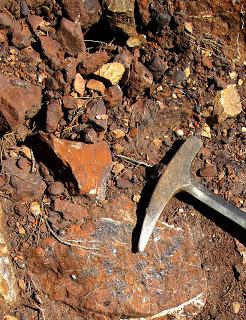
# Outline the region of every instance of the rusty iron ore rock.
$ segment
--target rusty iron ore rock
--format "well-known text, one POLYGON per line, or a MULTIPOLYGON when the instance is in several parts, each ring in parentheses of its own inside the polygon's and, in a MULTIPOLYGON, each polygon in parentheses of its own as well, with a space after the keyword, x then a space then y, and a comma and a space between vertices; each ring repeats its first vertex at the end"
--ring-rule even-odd
POLYGON ((124 197, 113 200, 113 201, 103 208, 94 208, 93 213, 97 219, 86 222, 81 225, 71 225, 67 231, 66 239, 73 239, 82 240, 86 246, 98 247, 98 251, 64 246, 52 238, 46 238, 40 242, 40 246, 28 253, 28 264, 36 282, 42 291, 48 294, 50 298, 66 303, 88 315, 92 312, 104 315, 109 319, 116 316, 120 318, 132 318, 147 317, 151 319, 158 318, 165 319, 169 315, 190 319, 201 311, 205 303, 207 286, 205 277, 200 265, 200 259, 192 241, 192 235, 188 225, 177 227, 160 222, 154 231, 154 235, 149 244, 145 253, 132 254, 133 233, 135 225, 136 206, 124 197))
POLYGON ((20 125, 24 123, 25 118, 32 118, 37 114, 41 107, 41 100, 42 96, 41 92, 41 88, 32 84, 28 82, 17 78, 9 77, 0 73, 0 131, 3 132, 9 130, 14 130, 20 125))
POLYGON ((69 169, 76 182, 80 194, 87 194, 94 197, 95 196, 100 199, 104 199, 106 189, 107 181, 111 170, 112 160, 111 152, 107 143, 103 141, 92 144, 86 144, 81 142, 77 142, 56 138, 55 136, 42 133, 40 133, 41 140, 45 142, 49 149, 54 152, 55 158, 60 160, 65 167, 69 169))

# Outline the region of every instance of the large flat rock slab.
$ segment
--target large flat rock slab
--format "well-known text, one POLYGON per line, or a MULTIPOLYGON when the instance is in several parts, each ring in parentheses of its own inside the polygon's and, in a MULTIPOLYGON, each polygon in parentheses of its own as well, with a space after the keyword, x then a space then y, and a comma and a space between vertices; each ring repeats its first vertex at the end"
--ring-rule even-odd
POLYGON ((60 301, 79 309, 88 317, 92 312, 104 315, 109 319, 115 319, 147 317, 151 319, 166 319, 166 315, 172 315, 182 319, 190 319, 201 311, 205 303, 207 286, 205 277, 200 265, 199 255, 192 242, 192 234, 187 224, 180 228, 162 222, 154 231, 154 235, 148 244, 146 252, 136 254, 132 253, 132 235, 135 225, 129 216, 129 212, 135 208, 125 204, 121 210, 118 206, 118 216, 117 220, 108 215, 107 209, 101 209, 101 215, 94 221, 88 221, 81 225, 73 225, 67 230, 66 239, 73 239, 82 240, 84 245, 93 249, 85 250, 79 248, 64 246, 52 238, 47 238, 41 241, 40 246, 30 253, 28 260, 29 267, 41 289, 53 299, 60 301), (95 246, 99 250, 94 250, 95 246))

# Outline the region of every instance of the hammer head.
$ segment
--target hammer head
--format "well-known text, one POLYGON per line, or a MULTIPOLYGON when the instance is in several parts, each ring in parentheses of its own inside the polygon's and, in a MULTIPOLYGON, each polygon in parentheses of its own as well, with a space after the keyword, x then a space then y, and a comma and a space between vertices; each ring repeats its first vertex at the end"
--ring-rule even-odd
POLYGON ((151 235, 155 225, 161 213, 170 199, 177 193, 184 190, 190 185, 192 181, 191 172, 191 166, 194 159, 200 149, 202 145, 202 141, 198 138, 194 136, 190 136, 182 145, 176 153, 170 162, 161 176, 158 182, 150 200, 143 223, 139 240, 138 247, 139 252, 143 252, 151 235))

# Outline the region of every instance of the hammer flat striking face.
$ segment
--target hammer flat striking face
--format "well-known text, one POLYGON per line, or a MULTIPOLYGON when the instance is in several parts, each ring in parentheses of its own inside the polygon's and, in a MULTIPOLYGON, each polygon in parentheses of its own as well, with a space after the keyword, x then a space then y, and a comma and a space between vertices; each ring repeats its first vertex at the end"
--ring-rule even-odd
POLYGON ((195 157, 202 146, 202 141, 198 138, 194 136, 191 136, 184 142, 166 168, 159 180, 150 200, 149 206, 146 210, 146 214, 144 220, 139 240, 138 248, 141 253, 144 250, 161 213, 170 199, 176 194, 182 191, 186 192, 190 194, 237 224, 246 230, 246 213, 222 199, 213 194, 201 186, 196 186, 191 175, 191 166, 195 157))

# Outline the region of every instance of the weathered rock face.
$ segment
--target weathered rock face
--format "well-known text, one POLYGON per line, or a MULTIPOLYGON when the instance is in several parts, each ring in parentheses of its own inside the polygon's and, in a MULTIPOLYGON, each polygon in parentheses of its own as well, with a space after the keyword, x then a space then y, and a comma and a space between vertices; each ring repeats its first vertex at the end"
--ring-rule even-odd
POLYGON ((118 318, 137 318, 142 317, 166 319, 167 315, 179 316, 188 319, 200 312, 205 303, 206 297, 206 280, 201 269, 198 254, 193 245, 191 232, 187 224, 180 228, 160 222, 159 226, 155 228, 153 239, 149 242, 146 252, 139 254, 131 253, 133 232, 136 221, 136 206, 124 197, 120 197, 107 206, 101 209, 95 208, 93 210, 95 221, 85 223, 80 226, 72 226, 67 230, 66 238, 82 240, 84 245, 93 248, 89 250, 63 246, 54 239, 48 238, 42 241, 39 247, 29 254, 28 263, 34 278, 42 290, 53 299, 64 302, 83 311, 87 317, 91 312, 107 315, 109 320, 114 316, 118 318), (93 249, 97 247, 97 251, 93 249))
POLYGON ((27 168, 19 168, 17 165, 15 160, 11 158, 7 158, 7 159, 2 161, 2 169, 3 173, 6 173, 6 176, 10 175, 10 184, 13 188, 12 196, 14 200, 21 201, 28 201, 34 199, 40 199, 42 196, 46 188, 46 183, 42 179, 42 178, 38 172, 29 172, 31 167, 27 168))
POLYGON ((13 45, 19 49, 27 47, 31 45, 31 39, 32 35, 28 26, 25 21, 25 19, 22 19, 17 21, 13 24, 12 41, 13 45))
POLYGON ((73 55, 84 52, 86 50, 84 41, 84 37, 81 28, 80 24, 72 22, 65 18, 62 18, 61 22, 60 27, 57 33, 57 39, 63 46, 66 52, 72 55, 73 55))
POLYGON ((13 78, 0 74, 0 131, 14 130, 19 125, 24 123, 25 117, 30 118, 34 117, 41 108, 41 88, 37 86, 33 85, 26 81, 21 80, 16 78, 13 78))
POLYGON ((58 69, 63 67, 64 61, 64 53, 62 50, 62 46, 60 43, 49 36, 40 36, 39 38, 42 48, 44 54, 51 62, 54 69, 58 68, 58 69))
POLYGON ((61 160, 65 167, 68 167, 77 183, 77 186, 80 194, 88 194, 92 196, 96 196, 100 199, 104 198, 106 189, 107 180, 110 173, 112 162, 112 158, 110 150, 106 142, 98 142, 94 144, 87 144, 79 142, 75 142, 56 138, 56 137, 43 134, 41 136, 47 145, 55 154, 57 158, 61 160))
POLYGON ((83 29, 87 29, 91 26, 95 24, 100 20, 101 12, 101 8, 100 4, 98 0, 63 0, 62 3, 63 1, 64 8, 68 16, 72 21, 77 22, 75 21, 80 22, 81 26, 83 29))
POLYGON ((134 14, 135 5, 135 1, 133 0, 114 0, 110 1, 106 1, 107 5, 108 13, 109 22, 110 21, 113 28, 115 28, 115 27, 119 29, 129 36, 133 36, 137 34, 136 30, 134 14))

